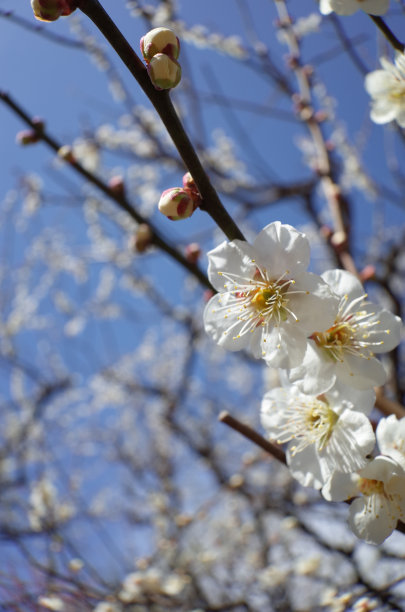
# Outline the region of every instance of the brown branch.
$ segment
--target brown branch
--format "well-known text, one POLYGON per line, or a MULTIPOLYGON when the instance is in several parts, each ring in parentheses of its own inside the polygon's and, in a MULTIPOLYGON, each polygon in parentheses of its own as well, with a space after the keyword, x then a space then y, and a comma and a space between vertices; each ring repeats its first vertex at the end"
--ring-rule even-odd
POLYGON ((398 40, 398 39, 380 16, 376 16, 369 14, 370 17, 385 37, 395 49, 401 53, 404 53, 405 49, 405 45, 398 40))
POLYGON ((387 416, 394 414, 399 419, 405 417, 405 408, 398 402, 389 399, 383 395, 381 388, 377 388, 376 391, 376 399, 375 404, 378 409, 382 413, 387 416))
MULTIPOLYGON (((148 224, 152 234, 151 243, 165 252, 197 278, 206 288, 213 289, 207 277, 195 264, 191 263, 175 248, 168 243, 148 219, 144 218, 133 206, 127 199, 125 195, 118 195, 113 192, 108 185, 87 170, 76 160, 72 159, 69 164, 74 170, 89 182, 95 186, 116 203, 120 208, 124 210, 139 224, 148 224)), ((35 131, 39 139, 48 145, 51 149, 57 153, 61 148, 61 143, 57 142, 43 127, 39 127, 13 98, 8 94, 0 90, 0 99, 29 126, 35 131)))
POLYGON ((78 8, 91 19, 96 26, 105 37, 134 77, 155 108, 173 141, 186 167, 191 174, 199 190, 202 200, 200 208, 209 214, 230 240, 236 239, 245 240, 242 233, 225 209, 209 179, 172 103, 168 91, 157 91, 152 84, 143 63, 123 35, 97 0, 79 0, 78 8))
POLYGON ((273 456, 282 463, 286 464, 285 454, 281 448, 265 439, 253 429, 235 418, 226 411, 224 411, 219 414, 218 420, 224 423, 238 432, 258 446, 273 456))

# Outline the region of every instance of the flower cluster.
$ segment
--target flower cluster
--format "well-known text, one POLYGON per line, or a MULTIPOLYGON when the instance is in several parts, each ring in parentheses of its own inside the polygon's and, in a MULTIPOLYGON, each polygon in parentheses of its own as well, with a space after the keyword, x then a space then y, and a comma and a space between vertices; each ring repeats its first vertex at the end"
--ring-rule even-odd
POLYGON ((384 456, 371 459, 376 439, 369 417, 375 402, 374 386, 384 384, 388 374, 375 355, 389 351, 399 344, 402 323, 398 317, 369 301, 359 280, 351 273, 341 270, 330 270, 318 276, 307 271, 311 249, 306 236, 290 226, 275 221, 263 229, 251 244, 238 240, 223 243, 208 253, 208 277, 217 292, 207 303, 204 313, 205 331, 221 346, 231 351, 245 349, 257 358, 263 358, 269 366, 280 368, 286 385, 267 392, 262 403, 262 423, 269 436, 281 444, 288 443, 286 459, 292 474, 301 484, 321 489, 325 498, 331 500, 346 499, 362 494, 352 505, 350 524, 355 534, 371 542, 378 543, 390 534, 405 510, 405 443, 396 433, 391 421, 381 422, 377 431, 377 439, 384 456))
POLYGON ((143 57, 147 65, 148 73, 152 83, 157 90, 170 89, 176 87, 180 81, 181 77, 181 68, 177 60, 180 50, 180 43, 178 38, 173 31, 167 28, 159 27, 150 31, 140 39, 140 46, 143 57))

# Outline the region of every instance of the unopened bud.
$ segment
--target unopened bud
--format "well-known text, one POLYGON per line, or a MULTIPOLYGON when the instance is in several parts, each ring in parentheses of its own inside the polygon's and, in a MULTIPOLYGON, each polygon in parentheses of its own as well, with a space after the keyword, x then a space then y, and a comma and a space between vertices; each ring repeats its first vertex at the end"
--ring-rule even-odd
POLYGON ((185 255, 187 260, 191 263, 197 263, 197 262, 201 255, 201 249, 198 243, 189 243, 185 248, 185 255))
POLYGON ((178 38, 171 29, 161 27, 150 30, 146 35, 141 38, 140 45, 142 54, 146 62, 149 62, 155 54, 162 53, 168 55, 174 59, 178 58, 180 50, 180 43, 178 38))
POLYGON ((201 203, 201 198, 198 189, 190 172, 187 172, 183 177, 182 181, 183 183, 183 187, 190 195, 195 202, 197 206, 201 203))
POLYGON ((77 0, 31 0, 31 4, 35 17, 39 20, 49 22, 55 21, 61 16, 66 16, 71 14, 77 7, 77 0))
POLYGON ((167 217, 172 220, 181 220, 190 217, 193 213, 196 207, 194 202, 187 191, 178 187, 165 190, 161 195, 158 206, 160 211, 167 217))
POLYGON ((132 246, 133 250, 139 253, 145 252, 151 244, 153 235, 151 229, 148 224, 142 222, 138 227, 134 235, 132 242, 132 246))
POLYGON ((159 90, 171 89, 177 86, 181 79, 181 66, 176 60, 163 53, 155 54, 150 61, 147 68, 149 76, 155 88, 159 90))
POLYGON ((108 182, 108 185, 110 190, 114 195, 119 196, 123 196, 124 194, 125 188, 124 179, 121 175, 118 175, 111 177, 108 182))
POLYGON ((361 271, 359 275, 361 281, 364 282, 369 280, 375 277, 376 269, 374 265, 371 264, 367 264, 361 271))
POLYGON ((203 299, 206 304, 214 295, 214 291, 210 289, 206 289, 203 294, 203 299))
POLYGON ((17 132, 16 139, 17 144, 25 146, 28 145, 38 142, 39 138, 37 132, 34 131, 36 130, 24 130, 24 131, 17 132))
POLYGON ((71 147, 68 145, 63 145, 58 151, 58 157, 69 163, 73 163, 76 161, 71 147))

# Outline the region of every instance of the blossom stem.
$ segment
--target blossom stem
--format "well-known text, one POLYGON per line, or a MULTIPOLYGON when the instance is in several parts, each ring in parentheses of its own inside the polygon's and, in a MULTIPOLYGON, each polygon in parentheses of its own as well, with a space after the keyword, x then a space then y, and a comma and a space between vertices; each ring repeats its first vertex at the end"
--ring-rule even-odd
POLYGON ((381 17, 372 15, 370 13, 370 17, 386 38, 394 48, 401 53, 404 53, 405 49, 405 45, 399 41, 399 40, 392 31, 387 25, 381 17))
POLYGON ((126 39, 97 0, 79 0, 78 8, 89 17, 111 45, 138 83, 153 105, 165 126, 182 159, 197 185, 202 201, 200 208, 208 213, 222 230, 229 240, 239 239, 245 240, 244 236, 224 207, 215 189, 211 183, 173 105, 168 91, 159 91, 155 89, 151 82, 144 65, 126 39))
POLYGON ((398 419, 405 418, 405 408, 399 403, 388 398, 384 396, 380 388, 376 388, 376 399, 375 404, 377 409, 385 415, 388 416, 392 414, 396 415, 398 419))
MULTIPOLYGON (((143 223, 148 225, 152 233, 151 242, 166 253, 190 272, 207 288, 213 289, 206 275, 199 269, 197 265, 188 261, 180 252, 167 242, 167 240, 161 236, 148 219, 144 218, 127 199, 124 194, 120 195, 115 194, 106 183, 87 170, 77 161, 73 159, 68 163, 74 170, 101 191, 108 197, 114 200, 119 207, 124 210, 139 224, 143 223)), ((42 127, 38 126, 15 100, 10 95, 5 92, 0 90, 0 100, 4 102, 9 108, 37 133, 38 139, 44 142, 54 151, 58 153, 62 145, 42 127)))
POLYGON ((219 414, 218 420, 224 423, 238 432, 258 446, 275 457, 279 462, 286 464, 285 454, 280 447, 270 442, 264 438, 253 429, 232 416, 226 411, 224 411, 219 414))

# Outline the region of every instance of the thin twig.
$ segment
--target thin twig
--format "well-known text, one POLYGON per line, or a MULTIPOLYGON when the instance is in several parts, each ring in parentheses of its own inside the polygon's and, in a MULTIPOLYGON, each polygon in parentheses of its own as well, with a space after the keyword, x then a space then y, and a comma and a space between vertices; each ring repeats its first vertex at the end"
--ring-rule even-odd
MULTIPOLYGON (((139 224, 147 224, 152 232, 151 242, 166 253, 196 277, 206 288, 213 289, 205 274, 194 264, 189 262, 181 253, 167 242, 149 220, 143 217, 126 198, 125 195, 117 195, 111 190, 107 184, 84 168, 80 163, 73 159, 68 163, 78 173, 88 181, 99 189, 107 196, 112 199, 120 208, 124 210, 139 224)), ((0 99, 28 125, 36 132, 39 139, 47 144, 56 154, 60 150, 62 145, 58 142, 48 133, 43 128, 38 126, 14 99, 8 94, 0 90, 0 99)))
POLYGON ((370 18, 372 19, 379 29, 394 48, 396 50, 400 52, 400 53, 404 53, 405 49, 405 45, 399 41, 399 40, 394 34, 381 17, 369 14, 370 18))
POLYGON ((78 8, 89 17, 111 45, 143 90, 155 108, 165 126, 185 165, 191 174, 199 190, 202 200, 200 208, 208 213, 222 230, 229 240, 239 239, 245 240, 242 233, 225 209, 209 179, 172 103, 168 91, 157 91, 152 84, 143 63, 123 35, 97 0, 79 0, 78 8))
POLYGON ((224 411, 219 414, 218 420, 224 423, 238 432, 250 440, 261 448, 275 457, 279 461, 286 464, 286 459, 285 454, 280 447, 270 442, 264 438, 253 429, 235 418, 226 411, 224 411))

